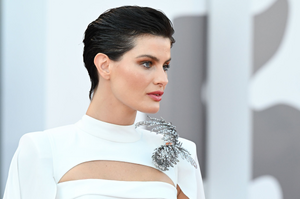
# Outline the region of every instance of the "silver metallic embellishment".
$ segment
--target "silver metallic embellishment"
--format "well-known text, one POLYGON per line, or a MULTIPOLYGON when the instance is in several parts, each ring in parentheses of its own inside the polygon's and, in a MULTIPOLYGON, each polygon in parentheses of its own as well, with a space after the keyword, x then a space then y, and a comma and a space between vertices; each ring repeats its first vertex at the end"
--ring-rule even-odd
POLYGON ((150 116, 146 116, 150 119, 147 121, 142 121, 135 124, 135 128, 142 126, 152 127, 151 131, 156 133, 157 134, 162 134, 165 145, 162 145, 154 150, 152 157, 153 162, 156 167, 160 170, 165 171, 171 166, 172 167, 177 164, 179 155, 182 159, 186 159, 189 162, 197 169, 197 165, 195 161, 190 155, 191 155, 187 150, 182 147, 182 143, 178 141, 178 134, 176 130, 176 127, 169 122, 166 122, 163 118, 159 119, 155 118, 151 118, 150 116))

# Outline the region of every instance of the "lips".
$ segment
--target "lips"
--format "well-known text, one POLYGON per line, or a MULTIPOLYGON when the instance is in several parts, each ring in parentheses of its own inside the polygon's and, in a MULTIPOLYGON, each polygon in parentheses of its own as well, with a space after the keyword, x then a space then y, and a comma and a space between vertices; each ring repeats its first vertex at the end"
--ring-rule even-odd
POLYGON ((153 91, 155 92, 147 93, 147 95, 155 101, 161 101, 162 97, 162 95, 165 93, 162 91, 153 91))

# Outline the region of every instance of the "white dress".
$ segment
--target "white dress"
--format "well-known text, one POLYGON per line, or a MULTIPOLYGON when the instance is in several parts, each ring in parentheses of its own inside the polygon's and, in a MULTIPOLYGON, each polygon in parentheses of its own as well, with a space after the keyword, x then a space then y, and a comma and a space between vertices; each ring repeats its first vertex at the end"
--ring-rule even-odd
MULTIPOLYGON (((124 126, 112 124, 100 121, 86 115, 84 115, 82 119, 75 124, 48 130, 42 132, 26 133, 21 139, 10 166, 9 174, 4 195, 4 199, 114 199, 177 199, 177 189, 169 183, 156 181, 124 181, 97 179, 88 179, 69 181, 59 183, 62 176, 75 166, 85 162, 97 160, 107 160, 120 161, 148 166, 154 168, 151 157, 154 149, 158 147, 164 143, 159 135, 140 128, 135 129, 134 125, 124 126)), ((172 181, 174 185, 178 185, 186 196, 191 199, 204 199, 203 185, 198 163, 196 156, 196 147, 194 143, 185 139, 180 138, 184 148, 188 150, 196 161, 198 165, 198 169, 196 169, 189 163, 185 160, 180 159, 179 163, 175 166, 164 172, 172 181)))

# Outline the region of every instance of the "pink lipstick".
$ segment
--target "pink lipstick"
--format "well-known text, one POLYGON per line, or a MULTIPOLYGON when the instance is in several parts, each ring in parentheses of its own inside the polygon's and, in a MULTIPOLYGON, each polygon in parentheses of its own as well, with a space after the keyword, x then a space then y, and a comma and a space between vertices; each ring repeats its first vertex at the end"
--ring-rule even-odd
POLYGON ((162 97, 162 95, 165 93, 162 91, 153 91, 155 92, 147 93, 147 95, 153 99, 155 101, 161 101, 162 97))

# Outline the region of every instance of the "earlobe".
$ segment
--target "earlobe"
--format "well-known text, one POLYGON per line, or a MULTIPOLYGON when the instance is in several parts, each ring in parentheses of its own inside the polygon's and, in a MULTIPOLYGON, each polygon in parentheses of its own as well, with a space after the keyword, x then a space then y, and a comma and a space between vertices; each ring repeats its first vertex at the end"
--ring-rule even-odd
POLYGON ((102 53, 98 53, 94 58, 94 63, 97 69, 97 70, 101 77, 103 77, 105 79, 110 79, 110 60, 108 56, 102 53))

